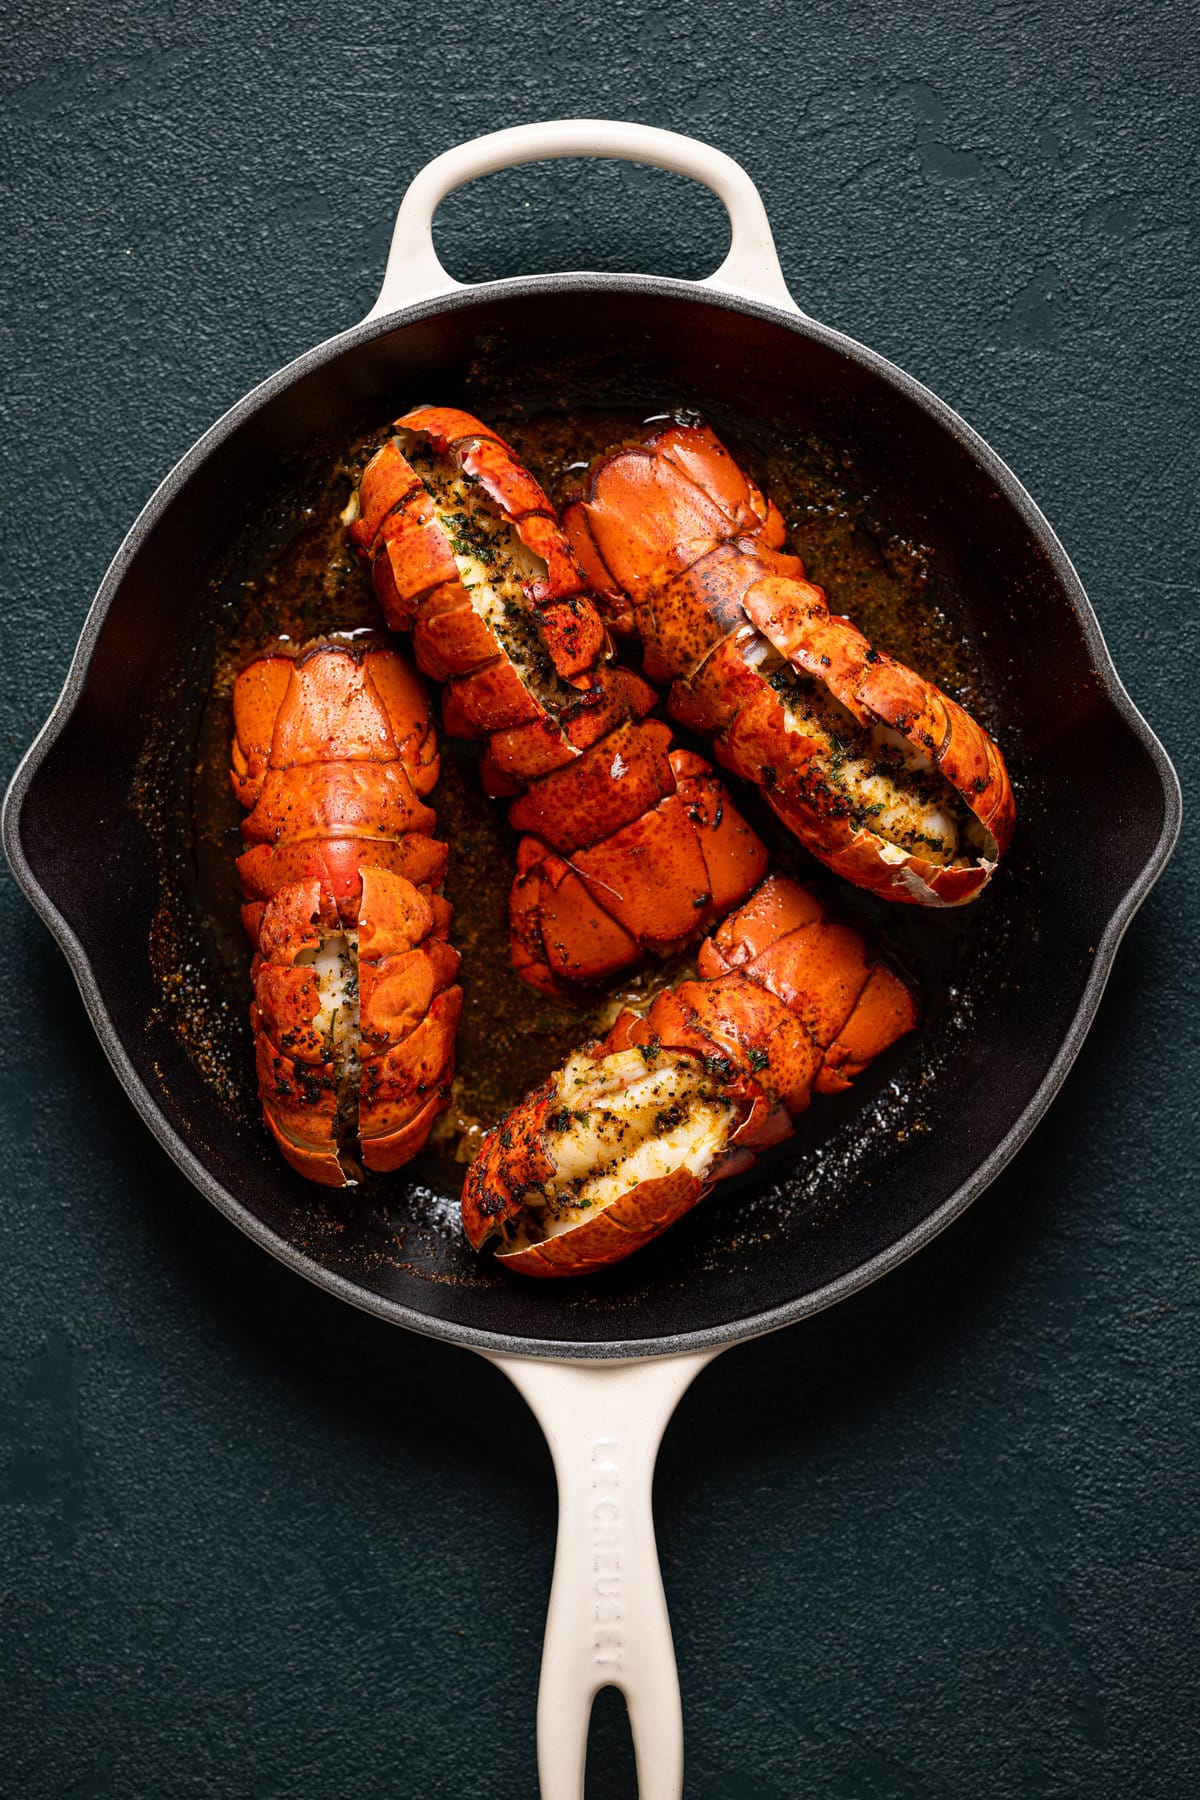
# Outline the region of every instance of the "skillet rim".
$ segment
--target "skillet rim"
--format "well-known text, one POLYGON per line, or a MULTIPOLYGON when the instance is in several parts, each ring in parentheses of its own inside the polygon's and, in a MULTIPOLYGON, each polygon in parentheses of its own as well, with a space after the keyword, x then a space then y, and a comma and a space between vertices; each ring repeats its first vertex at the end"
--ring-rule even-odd
POLYGON ((718 1349, 781 1328, 848 1297, 909 1259, 962 1214, 1013 1158, 1048 1110, 1091 1028, 1122 937, 1170 858, 1182 823, 1180 780, 1166 751, 1126 691, 1077 572, 1049 522, 1011 469, 950 406, 889 360, 832 327, 752 296, 675 278, 566 272, 509 278, 428 296, 385 315, 368 318, 306 351, 255 386, 210 426, 167 474, 140 511, 106 570, 83 625, 61 693, 11 778, 0 819, 3 847, 18 884, 65 954, 96 1034, 124 1090, 155 1137, 196 1188, 253 1241, 291 1269, 349 1304, 420 1334, 488 1353, 552 1360, 615 1361, 718 1349), (661 1336, 601 1341, 523 1338, 452 1323, 364 1289, 279 1238, 212 1176, 165 1117, 135 1068, 111 1019, 83 945, 33 874, 20 837, 23 802, 44 761, 79 704, 96 647, 114 599, 145 538, 203 463, 252 415, 305 376, 365 343, 428 318, 486 303, 564 291, 673 297, 741 314, 814 340, 849 359, 920 407, 985 470, 1042 547, 1079 624, 1103 691, 1141 745, 1160 779, 1164 808, 1163 827, 1146 861, 1115 907, 1096 945, 1089 977, 1062 1042, 1033 1095, 999 1143, 937 1209, 889 1247, 815 1291, 776 1307, 702 1330, 661 1336))

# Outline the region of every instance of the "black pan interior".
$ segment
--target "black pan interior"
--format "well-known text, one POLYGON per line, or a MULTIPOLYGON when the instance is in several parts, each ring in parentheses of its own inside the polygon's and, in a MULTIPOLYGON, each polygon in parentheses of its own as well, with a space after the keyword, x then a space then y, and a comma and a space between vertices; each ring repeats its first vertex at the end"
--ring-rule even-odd
POLYGON ((968 1202, 1033 1122, 1087 1025, 1122 924, 1170 850, 1173 800, 1166 760, 1116 688, 1074 575, 1015 483, 916 388, 827 332, 701 297, 682 284, 545 278, 469 295, 394 329, 362 328, 307 358, 243 403, 166 483, 109 574, 56 730, 20 780, 9 830, 72 958, 101 1036, 148 1120, 206 1193, 270 1248, 348 1298, 421 1329, 498 1347, 604 1354, 718 1340, 797 1314, 849 1288, 968 1202), (877 521, 929 548, 933 599, 985 655, 987 715, 1003 740, 1019 797, 1015 848, 967 930, 955 916, 870 916, 937 989, 926 1035, 892 1055, 855 1095, 825 1102, 766 1171, 709 1202, 644 1255, 590 1283, 525 1284, 475 1262, 459 1241, 451 1194, 458 1174, 429 1161, 333 1218, 276 1157, 260 1125, 250 1079, 232 1083, 172 1032, 161 985, 164 958, 219 1032, 240 998, 204 989, 202 930, 178 911, 189 851, 183 825, 214 617, 255 544, 285 531, 298 480, 360 429, 421 398, 461 401, 483 414, 516 396, 532 410, 599 404, 650 412, 689 406, 749 439, 809 432, 840 448, 877 521))

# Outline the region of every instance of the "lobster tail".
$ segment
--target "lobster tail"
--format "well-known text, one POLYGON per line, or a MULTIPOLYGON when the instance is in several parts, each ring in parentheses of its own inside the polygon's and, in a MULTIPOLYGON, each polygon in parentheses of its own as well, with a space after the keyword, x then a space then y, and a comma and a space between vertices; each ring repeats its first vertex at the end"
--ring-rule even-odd
POLYGON ((793 881, 773 876, 701 947, 699 977, 658 995, 645 1017, 623 1012, 604 1041, 578 1052, 485 1138, 463 1187, 463 1226, 476 1249, 493 1243, 504 1266, 535 1277, 584 1274, 629 1255, 696 1204, 718 1181, 751 1167, 759 1152, 784 1138, 814 1092, 837 1092, 918 1020, 916 998, 900 975, 872 958, 858 933, 830 919, 813 895, 793 881))
POLYGON ((872 646, 848 620, 831 615, 824 592, 806 580, 800 559, 782 552, 782 520, 707 428, 674 425, 640 446, 620 448, 594 468, 585 494, 564 516, 565 529, 616 617, 628 615, 642 641, 649 678, 671 684, 667 709, 687 728, 712 735, 718 761, 752 783, 807 848, 842 877, 892 900, 936 906, 961 904, 978 896, 1011 840, 1016 812, 1002 754, 983 728, 932 683, 872 646))
POLYGON ((432 837, 436 816, 422 800, 438 780, 437 750, 423 687, 406 663, 391 650, 324 642, 294 656, 276 653, 255 659, 235 683, 232 782, 249 813, 241 828, 248 847, 237 863, 246 901, 242 914, 255 949, 251 1017, 265 1123, 296 1171, 322 1185, 340 1187, 368 1170, 396 1169, 419 1150, 448 1099, 462 991, 454 984, 459 958, 447 940, 451 908, 434 890, 443 877, 447 850, 432 837))
POLYGON ((522 978, 551 993, 564 995, 687 943, 750 891, 765 871, 767 854, 704 761, 671 748, 670 728, 645 718, 657 696, 639 675, 612 665, 609 636, 587 589, 587 578, 542 489, 505 444, 476 419, 452 408, 417 408, 397 420, 396 433, 364 470, 351 537, 369 563, 387 622, 412 631, 415 657, 423 671, 444 684, 443 722, 450 733, 482 739, 481 779, 493 795, 514 796, 509 819, 524 834, 510 904, 512 959, 522 978))

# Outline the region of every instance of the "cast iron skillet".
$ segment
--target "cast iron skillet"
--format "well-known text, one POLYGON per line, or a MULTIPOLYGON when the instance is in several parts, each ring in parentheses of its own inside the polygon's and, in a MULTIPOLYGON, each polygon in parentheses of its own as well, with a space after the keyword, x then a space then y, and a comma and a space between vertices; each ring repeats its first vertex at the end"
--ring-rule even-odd
MULTIPOLYGON (((1077 575, 1046 521, 1007 467, 950 409, 881 357, 799 314, 786 291, 759 196, 736 163, 693 141, 641 127, 574 121, 497 133, 437 159, 412 184, 400 212, 383 292, 371 316, 267 380, 218 422, 162 483, 120 548, 93 604, 61 698, 11 783, 2 828, 16 878, 64 948, 105 1051, 148 1126, 203 1193, 255 1240, 308 1278, 384 1319, 478 1349, 502 1363, 537 1410, 556 1450, 562 1521, 539 1711, 539 1764, 545 1800, 580 1796, 589 1697, 610 1681, 627 1694, 644 1797, 678 1793, 682 1767, 678 1698, 648 1502, 653 1456, 671 1406, 703 1361, 726 1345, 812 1314, 895 1266, 960 1214, 1021 1146, 1057 1091, 1091 1023, 1121 936, 1167 860, 1179 828, 1180 792, 1168 758, 1122 688, 1077 575), (1018 788, 1018 838, 951 973, 971 1019, 951 1055, 939 1050, 916 1130, 862 1129, 867 1150, 853 1153, 871 1093, 832 1103, 807 1139, 743 1193, 712 1202, 638 1259, 591 1284, 526 1284, 475 1265, 452 1228, 453 1177, 433 1163, 388 1184, 389 1229, 327 1230, 261 1130, 251 1084, 224 1098, 170 1030, 146 947, 170 895, 214 619, 258 520, 268 532, 304 472, 365 426, 420 398, 485 407, 489 369, 532 408, 600 402, 656 412, 683 404, 752 435, 809 430, 845 448, 877 516, 931 549, 938 603, 986 648, 988 700, 1018 788), (438 201, 462 181, 515 162, 599 153, 691 173, 719 193, 731 216, 731 253, 707 283, 593 274, 530 277, 460 289, 437 263, 429 228, 438 201), (821 1171, 822 1206, 811 1205, 814 1166, 821 1171)), ((876 1081, 876 1103, 905 1117, 902 1055, 876 1081)), ((912 928, 927 949, 943 922, 952 945, 956 924, 928 917, 912 928)))

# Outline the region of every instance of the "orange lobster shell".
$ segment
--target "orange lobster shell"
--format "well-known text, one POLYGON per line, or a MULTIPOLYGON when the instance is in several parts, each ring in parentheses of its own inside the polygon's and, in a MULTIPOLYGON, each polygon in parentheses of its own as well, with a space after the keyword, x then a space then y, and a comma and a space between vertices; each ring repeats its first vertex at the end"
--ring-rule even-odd
POLYGON ((264 1119, 287 1161, 300 1173, 325 1186, 342 1186, 359 1172, 347 1132, 352 1121, 362 1164, 375 1172, 396 1169, 421 1148, 449 1093, 462 995, 454 983, 460 958, 447 942, 451 907, 435 890, 444 875, 447 847, 434 839, 435 813, 423 802, 439 776, 437 750, 424 688, 405 661, 391 649, 321 642, 297 654, 275 651, 253 660, 235 682, 231 779, 238 798, 250 811, 241 828, 247 847, 237 864, 245 898, 242 917, 254 947, 251 1018, 264 1119), (358 1075, 351 1093, 340 1076, 332 1025, 322 1025, 317 959, 326 944, 347 944, 356 941, 358 1075))
POLYGON ((544 493, 507 445, 474 417, 454 409, 423 407, 396 421, 400 437, 385 444, 363 471, 351 539, 369 561, 378 598, 391 627, 412 630, 417 664, 445 687, 442 719, 448 732, 484 739, 480 774, 490 795, 515 795, 510 821, 523 834, 510 904, 512 959, 522 978, 553 994, 603 979, 637 963, 646 951, 667 952, 687 942, 743 898, 766 871, 766 852, 702 757, 672 747, 669 727, 645 718, 656 695, 635 673, 612 665, 609 636, 586 589, 585 577, 544 493), (460 569, 450 525, 414 464, 429 449, 450 461, 470 491, 479 491, 527 551, 515 639, 477 606, 460 569))
POLYGON ((1012 838, 1015 814, 1012 790, 1000 751, 981 726, 929 681, 871 645, 848 620, 831 615, 824 592, 806 580, 801 560, 782 551, 783 521, 708 428, 675 424, 640 445, 616 450, 593 469, 584 495, 564 513, 565 528, 614 630, 638 633, 649 678, 671 684, 667 709, 690 730, 713 734, 717 760, 760 788, 773 810, 817 857, 841 876, 892 901, 954 906, 977 897, 1012 838), (869 824, 870 807, 856 809, 822 777, 813 742, 791 725, 772 680, 743 654, 756 643, 816 685, 867 731, 883 728, 929 763, 977 823, 978 854, 955 854, 947 861, 889 842, 869 824))
POLYGON ((501 1247, 556 1175, 544 1141, 556 1104, 556 1077, 551 1076, 486 1136, 467 1176, 462 1199, 465 1232, 476 1250, 493 1243, 503 1266, 528 1276, 547 1277, 588 1274, 630 1254, 654 1238, 707 1194, 716 1182, 752 1166, 759 1152, 789 1135, 793 1118, 808 1105, 812 1094, 844 1091, 871 1060, 916 1024, 918 1011, 913 991, 895 971, 873 960, 857 931, 831 920, 813 895, 789 878, 772 877, 701 946, 698 978, 659 995, 644 1018, 623 1011, 604 1041, 588 1047, 593 1061, 637 1045, 649 1061, 664 1051, 684 1052, 707 1070, 718 1070, 736 1117, 724 1150, 702 1176, 681 1167, 639 1183, 569 1228, 507 1252, 501 1247))

